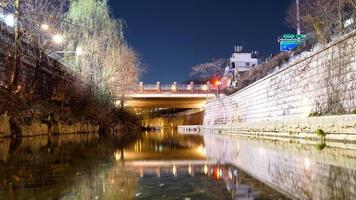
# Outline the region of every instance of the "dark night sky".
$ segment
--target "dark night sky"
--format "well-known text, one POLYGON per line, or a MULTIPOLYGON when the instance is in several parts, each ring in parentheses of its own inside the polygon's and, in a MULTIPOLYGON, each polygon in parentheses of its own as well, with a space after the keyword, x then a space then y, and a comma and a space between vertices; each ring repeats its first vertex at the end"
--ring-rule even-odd
POLYGON ((141 79, 146 83, 152 83, 158 81, 165 83, 170 83, 174 81, 182 82, 189 78, 190 69, 193 65, 209 61, 214 58, 229 58, 233 50, 234 45, 243 44, 246 51, 259 50, 264 57, 279 51, 277 37, 285 33, 294 32, 285 26, 284 20, 287 7, 293 0, 110 0, 113 14, 117 18, 123 19, 126 23, 126 36, 130 45, 139 52, 146 67, 146 72, 141 79))

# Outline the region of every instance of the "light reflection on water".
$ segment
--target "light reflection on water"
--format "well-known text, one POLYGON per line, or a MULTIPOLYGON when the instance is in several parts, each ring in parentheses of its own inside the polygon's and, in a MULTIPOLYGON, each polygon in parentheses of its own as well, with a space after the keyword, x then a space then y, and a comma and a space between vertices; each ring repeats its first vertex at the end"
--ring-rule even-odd
POLYGON ((299 199, 356 199, 356 151, 352 150, 333 148, 328 147, 322 150, 318 150, 317 146, 294 143, 253 139, 245 137, 213 135, 206 132, 204 139, 206 145, 207 153, 210 159, 216 159, 223 163, 229 163, 244 171, 292 198, 299 199), (216 146, 222 147, 216 150, 216 146))
POLYGON ((29 138, 24 138, 20 141, 13 141, 9 139, 0 139, 0 198, 13 199, 145 199, 287 199, 287 197, 297 199, 356 199, 356 152, 351 150, 339 149, 327 147, 321 150, 312 145, 305 145, 286 142, 266 141, 241 137, 214 135, 207 133, 203 135, 194 135, 178 134, 174 131, 167 130, 156 132, 146 132, 125 147, 121 147, 121 142, 111 138, 104 139, 95 134, 69 135, 50 137, 45 136, 29 138))

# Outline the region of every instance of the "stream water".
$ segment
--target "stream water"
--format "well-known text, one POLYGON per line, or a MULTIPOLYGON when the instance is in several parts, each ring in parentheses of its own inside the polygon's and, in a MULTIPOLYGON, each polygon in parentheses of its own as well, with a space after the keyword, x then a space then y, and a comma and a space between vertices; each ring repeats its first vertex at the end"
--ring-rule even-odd
POLYGON ((0 139, 0 199, 99 199, 206 199, 239 199, 243 200, 258 199, 356 199, 356 151, 327 147, 322 150, 312 145, 286 142, 268 141, 230 136, 179 134, 172 130, 168 130, 153 132, 144 132, 136 139, 124 145, 114 137, 100 138, 98 134, 85 134, 57 136, 42 136, 22 139, 17 141, 9 139, 0 139))

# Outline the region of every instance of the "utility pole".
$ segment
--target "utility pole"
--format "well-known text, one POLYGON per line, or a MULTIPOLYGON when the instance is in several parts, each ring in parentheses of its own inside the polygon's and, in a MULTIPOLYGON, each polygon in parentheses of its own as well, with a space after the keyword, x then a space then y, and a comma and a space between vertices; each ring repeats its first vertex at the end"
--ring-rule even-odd
POLYGON ((297 17, 296 15, 297 19, 297 34, 301 34, 300 21, 300 4, 299 0, 296 0, 296 13, 297 17))
POLYGON ((15 26, 15 44, 14 59, 12 68, 11 73, 10 86, 12 91, 16 90, 18 85, 19 74, 21 62, 21 59, 20 54, 21 54, 20 50, 21 44, 21 39, 20 41, 21 36, 19 22, 21 14, 20 11, 20 0, 16 0, 15 3, 15 17, 16 21, 15 26))

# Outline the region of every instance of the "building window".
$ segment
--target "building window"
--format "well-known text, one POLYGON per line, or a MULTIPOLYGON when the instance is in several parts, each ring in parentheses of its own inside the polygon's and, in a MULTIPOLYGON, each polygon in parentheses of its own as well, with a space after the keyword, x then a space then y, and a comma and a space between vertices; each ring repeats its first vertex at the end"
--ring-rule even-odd
POLYGON ((248 62, 246 62, 246 66, 250 66, 250 63, 248 62))
POLYGON ((233 62, 231 63, 232 69, 235 69, 235 63, 233 62))

